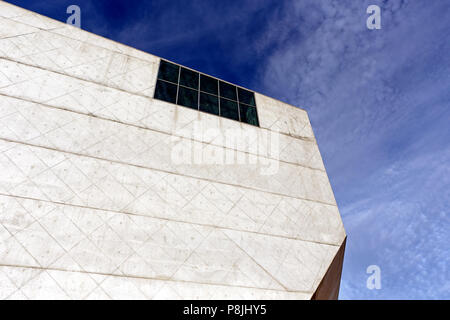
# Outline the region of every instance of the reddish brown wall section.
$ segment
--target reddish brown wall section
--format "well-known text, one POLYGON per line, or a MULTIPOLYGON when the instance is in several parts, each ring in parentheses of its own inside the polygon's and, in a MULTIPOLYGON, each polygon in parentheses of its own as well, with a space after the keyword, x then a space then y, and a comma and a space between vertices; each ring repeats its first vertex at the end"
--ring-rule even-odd
POLYGON ((318 287, 316 291, 313 295, 311 299, 314 300, 336 300, 338 299, 340 284, 343 262, 345 250, 346 242, 346 238, 345 238, 334 258, 324 277, 318 287))

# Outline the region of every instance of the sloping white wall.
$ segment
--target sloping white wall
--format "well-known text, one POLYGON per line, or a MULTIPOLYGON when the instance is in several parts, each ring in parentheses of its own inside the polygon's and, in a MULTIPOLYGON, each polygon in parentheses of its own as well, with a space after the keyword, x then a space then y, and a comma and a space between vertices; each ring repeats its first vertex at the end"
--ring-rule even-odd
POLYGON ((259 94, 256 98, 261 129, 152 99, 159 58, 0 1, 0 298, 145 299, 309 299, 314 292, 345 237, 341 219, 306 112, 259 94), (177 163, 174 159, 174 148, 191 149, 207 155, 232 151, 236 157, 254 156, 255 163, 233 164, 177 163), (252 148, 252 142, 230 146, 225 141, 229 131, 241 133, 252 132, 260 142, 268 136, 276 137, 277 153, 252 148), (270 174, 261 174, 270 164, 274 166, 270 174))

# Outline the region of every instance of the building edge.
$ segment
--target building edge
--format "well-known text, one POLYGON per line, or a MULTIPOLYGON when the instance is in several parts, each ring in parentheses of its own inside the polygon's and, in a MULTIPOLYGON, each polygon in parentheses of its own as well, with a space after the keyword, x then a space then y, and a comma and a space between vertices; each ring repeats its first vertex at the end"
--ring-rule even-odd
POLYGON ((338 300, 342 271, 344 257, 346 244, 347 236, 346 236, 328 269, 316 290, 312 296, 310 300, 338 300))

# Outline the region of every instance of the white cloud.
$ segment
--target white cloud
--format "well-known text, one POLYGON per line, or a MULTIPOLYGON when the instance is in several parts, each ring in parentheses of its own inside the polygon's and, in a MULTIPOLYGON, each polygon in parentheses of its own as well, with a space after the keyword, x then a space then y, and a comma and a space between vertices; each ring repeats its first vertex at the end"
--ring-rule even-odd
POLYGON ((342 214, 348 238, 341 294, 341 298, 450 298, 449 283, 449 257, 450 151, 448 120, 450 116, 450 95, 448 88, 450 69, 450 37, 448 33, 450 21, 445 18, 450 6, 441 2, 397 1, 298 1, 286 4, 285 10, 277 13, 278 25, 259 38, 261 48, 276 48, 267 60, 267 66, 261 80, 267 93, 308 110, 342 214), (371 291, 365 287, 366 267, 372 264, 380 265, 383 277, 383 290, 371 291), (366 5, 378 3, 382 8, 382 29, 374 31, 366 30, 366 5))

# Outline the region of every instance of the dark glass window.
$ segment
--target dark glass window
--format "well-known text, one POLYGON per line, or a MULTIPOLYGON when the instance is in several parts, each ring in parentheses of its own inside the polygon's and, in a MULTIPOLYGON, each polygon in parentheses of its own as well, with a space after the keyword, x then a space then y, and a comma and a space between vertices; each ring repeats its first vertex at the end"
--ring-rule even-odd
POLYGON ((217 79, 163 60, 161 60, 155 89, 154 98, 205 112, 212 114, 258 126, 259 124, 254 92, 249 91, 217 79))
POLYGON ((220 115, 227 118, 239 121, 239 117, 238 106, 237 102, 236 102, 222 98, 220 100, 220 115))
POLYGON ((198 109, 198 92, 199 91, 186 88, 180 86, 179 88, 177 104, 191 108, 196 109, 198 109))
POLYGON ((180 76, 180 85, 192 88, 194 89, 198 89, 199 77, 199 73, 193 71, 188 69, 182 68, 181 67, 180 76))
POLYGON ((157 99, 165 101, 172 103, 175 103, 176 101, 177 90, 177 86, 173 84, 164 81, 158 80, 156 85, 154 97, 157 99))
POLYGON ((219 115, 219 111, 218 98, 217 96, 212 95, 201 92, 200 95, 200 110, 203 111, 214 114, 219 115))
POLYGON ((220 81, 220 96, 229 99, 236 101, 237 101, 237 99, 236 86, 220 81))
POLYGON ((242 103, 253 106, 256 106, 255 102, 254 93, 241 88, 238 88, 239 102, 242 103))
POLYGON ((158 74, 158 79, 169 81, 174 83, 178 83, 179 67, 180 66, 161 60, 160 66, 158 74))
POLYGON ((205 76, 206 75, 201 75, 200 80, 200 90, 204 92, 209 93, 216 95, 218 95, 218 80, 211 77, 205 76))
POLYGON ((241 121, 252 125, 259 126, 259 124, 256 107, 254 107, 246 105, 240 103, 239 105, 241 121))

